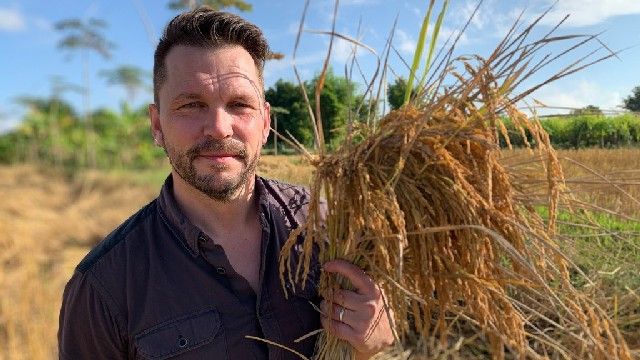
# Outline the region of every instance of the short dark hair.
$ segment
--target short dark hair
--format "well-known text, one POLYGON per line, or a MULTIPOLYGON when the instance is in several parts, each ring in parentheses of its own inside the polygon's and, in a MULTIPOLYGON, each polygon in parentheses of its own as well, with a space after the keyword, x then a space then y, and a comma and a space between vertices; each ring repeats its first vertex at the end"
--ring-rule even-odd
POLYGON ((166 79, 166 58, 171 49, 175 46, 181 45, 214 49, 230 45, 238 45, 244 48, 253 58, 260 80, 263 81, 263 72, 265 60, 270 52, 268 44, 262 32, 257 26, 234 14, 214 10, 206 5, 197 9, 183 13, 173 18, 167 26, 156 48, 154 59, 153 81, 154 101, 159 106, 159 91, 166 79))

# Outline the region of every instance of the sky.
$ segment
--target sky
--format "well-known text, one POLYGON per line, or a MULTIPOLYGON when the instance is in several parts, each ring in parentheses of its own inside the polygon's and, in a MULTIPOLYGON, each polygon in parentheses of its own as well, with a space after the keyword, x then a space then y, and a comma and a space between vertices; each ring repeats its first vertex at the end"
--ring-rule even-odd
MULTIPOLYGON (((17 125, 26 110, 15 101, 22 96, 51 97, 52 80, 55 76, 68 83, 83 86, 83 62, 80 54, 60 50, 57 45, 64 35, 53 26, 61 20, 76 18, 86 21, 92 18, 102 19, 108 24, 102 33, 114 46, 110 59, 106 59, 95 53, 87 54, 91 94, 89 108, 109 107, 117 110, 125 100, 137 107, 153 101, 150 89, 129 100, 125 89, 109 84, 100 73, 124 65, 134 65, 151 73, 156 42, 164 27, 177 12, 166 7, 168 0, 0 0, 0 132, 17 125)), ((524 11, 523 19, 528 22, 553 5, 547 16, 542 19, 535 34, 544 34, 568 13, 569 17, 557 31, 558 35, 581 34, 599 34, 598 39, 613 51, 624 50, 615 57, 592 66, 540 89, 527 100, 530 105, 535 100, 550 106, 578 108, 593 104, 603 109, 619 110, 624 98, 630 95, 633 88, 640 85, 640 0, 485 0, 459 41, 455 54, 489 56, 518 16, 524 11)), ((372 78, 394 23, 398 19, 392 43, 396 51, 389 58, 389 83, 396 76, 407 76, 409 72, 403 61, 411 63, 419 31, 429 0, 341 0, 339 4, 335 27, 338 33, 354 38, 374 50, 375 54, 363 48, 358 48, 356 55, 362 71, 354 70, 352 79, 363 84, 372 78)), ((279 79, 296 81, 292 66, 295 62, 302 79, 308 80, 320 71, 329 46, 329 36, 308 31, 303 31, 295 60, 292 55, 304 5, 303 0, 248 0, 253 6, 252 12, 238 13, 262 28, 273 50, 285 54, 284 60, 268 62, 265 68, 265 86, 270 87, 279 79)), ((451 0, 440 34, 440 46, 452 34, 456 34, 469 18, 478 1, 472 0, 451 0)), ((306 30, 330 30, 332 25, 334 0, 311 0, 304 24, 306 30)), ((543 81, 550 75, 601 46, 595 42, 569 54, 532 79, 529 84, 543 81)), ((353 43, 338 40, 333 47, 331 63, 336 74, 344 74, 352 52, 353 43)), ((81 112, 85 107, 80 93, 69 91, 61 96, 81 112)), ((606 55, 608 50, 601 48, 595 55, 606 55)), ((550 47, 548 51, 559 51, 560 47, 550 47)), ((436 13, 443 3, 437 0, 436 13)))

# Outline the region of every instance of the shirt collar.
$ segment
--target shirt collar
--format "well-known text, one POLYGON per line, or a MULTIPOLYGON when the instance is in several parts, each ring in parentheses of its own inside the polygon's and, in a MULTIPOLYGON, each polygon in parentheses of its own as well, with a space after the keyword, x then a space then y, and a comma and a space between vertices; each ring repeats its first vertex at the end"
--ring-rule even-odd
MULTIPOLYGON (((193 256, 198 256, 200 252, 198 243, 202 239, 208 239, 208 237, 201 229, 194 225, 182 211, 175 198, 173 191, 173 179, 171 173, 165 180, 158 198, 159 206, 163 218, 172 231, 187 248, 193 256)), ((258 200, 259 211, 266 216, 269 212, 269 202, 264 183, 264 179, 256 175, 255 182, 255 189, 258 200)))

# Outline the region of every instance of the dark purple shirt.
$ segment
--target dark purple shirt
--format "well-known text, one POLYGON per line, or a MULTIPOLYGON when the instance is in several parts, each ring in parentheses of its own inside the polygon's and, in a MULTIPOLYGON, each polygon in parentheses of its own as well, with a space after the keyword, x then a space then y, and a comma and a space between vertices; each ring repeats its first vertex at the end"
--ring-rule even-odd
POLYGON ((262 229, 259 292, 255 293, 246 279, 234 271, 221 247, 187 219, 177 204, 172 192, 172 178, 169 176, 157 198, 126 221, 94 248, 77 267, 64 292, 58 336, 60 359, 300 359, 288 351, 244 337, 249 334, 287 346, 311 357, 315 343, 315 335, 296 344, 294 340, 320 327, 319 315, 309 302, 319 303, 316 285, 320 268, 315 260, 308 286, 288 289, 289 299, 285 298, 279 278, 278 261, 280 250, 290 232, 305 221, 308 212, 309 192, 301 187, 256 177, 256 195, 262 229))

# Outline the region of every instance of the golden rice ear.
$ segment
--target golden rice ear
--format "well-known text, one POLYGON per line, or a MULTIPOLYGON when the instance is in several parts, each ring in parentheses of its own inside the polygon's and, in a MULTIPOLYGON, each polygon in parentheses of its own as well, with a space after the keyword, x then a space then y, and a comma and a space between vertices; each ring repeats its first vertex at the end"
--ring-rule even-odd
MULTIPOLYGON (((398 344, 411 346, 430 356, 477 358, 479 353, 494 358, 631 359, 631 353, 618 328, 588 296, 571 285, 570 272, 580 272, 558 248, 555 225, 559 204, 569 202, 570 195, 564 191, 562 167, 541 124, 520 111, 513 105, 539 87, 581 69, 584 58, 545 81, 515 95, 512 91, 545 65, 594 39, 590 36, 573 35, 525 41, 540 18, 518 33, 520 17, 487 59, 476 55, 457 59, 451 57, 452 48, 424 73, 425 87, 417 90, 403 107, 366 126, 353 130, 345 144, 330 154, 323 146, 320 113, 310 110, 320 154, 312 162, 316 169, 311 189, 310 218, 304 226, 305 245, 296 269, 291 266, 291 247, 297 238, 290 237, 281 254, 281 279, 305 280, 315 244, 319 249, 320 263, 341 257, 363 268, 384 290, 395 321, 398 344), (500 162, 500 139, 510 140, 501 116, 506 112, 531 151, 538 154, 536 168, 547 176, 544 194, 530 194, 500 162), (549 43, 573 39, 579 42, 548 62, 534 64, 532 55, 549 43), (546 221, 536 211, 539 197, 546 198, 546 221), (318 199, 324 195, 327 203, 327 219, 321 219, 318 199), (454 85, 442 86, 450 78, 454 85)), ((323 331, 318 338, 315 359, 353 359, 353 350, 349 344, 323 331)), ((345 280, 322 273, 319 294, 325 298, 337 288, 352 288, 345 280)), ((601 61, 616 54, 609 54, 591 63, 601 61)))
MULTIPOLYGON (((383 287, 394 315, 399 340, 437 338, 438 348, 447 349, 467 334, 476 334, 473 341, 459 348, 462 354, 470 348, 486 348, 494 357, 505 352, 526 358, 554 354, 561 357, 576 358, 587 352, 618 359, 630 359, 629 351, 617 328, 598 307, 569 283, 570 262, 560 252, 553 238, 554 231, 528 206, 529 196, 512 183, 510 174, 500 163, 495 128, 487 126, 486 115, 473 109, 473 103, 443 102, 440 108, 418 109, 408 106, 387 115, 377 131, 357 145, 340 149, 321 158, 316 167, 312 198, 326 194, 328 208, 326 222, 315 216, 304 226, 305 242, 321 241, 320 262, 341 257, 361 266, 383 287), (603 325, 593 329, 594 322, 603 325)), ((546 140, 538 143, 535 151, 541 151, 540 167, 548 173, 550 208, 564 195, 559 189, 562 173, 554 151, 546 140)), ((351 348, 347 343, 323 332, 318 341, 317 359, 352 358, 351 348)), ((327 297, 335 288, 350 288, 351 284, 323 273, 320 282, 320 294, 327 297)), ((292 236, 281 254, 281 272, 289 259, 292 236)), ((311 202, 310 214, 319 214, 318 202, 311 202)), ((310 250, 301 255, 310 260, 310 250)), ((531 123, 529 131, 540 130, 531 123)))

